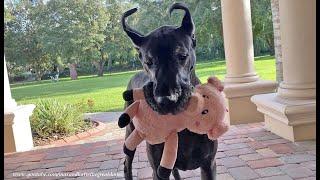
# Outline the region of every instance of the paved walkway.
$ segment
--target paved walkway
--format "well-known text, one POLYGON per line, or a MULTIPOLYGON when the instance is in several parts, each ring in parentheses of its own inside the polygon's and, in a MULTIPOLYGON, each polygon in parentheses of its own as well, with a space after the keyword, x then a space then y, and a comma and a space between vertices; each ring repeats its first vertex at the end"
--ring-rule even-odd
MULTIPOLYGON (((251 179, 268 180, 289 180, 293 179, 308 180, 316 180, 316 145, 315 141, 305 141, 296 143, 292 143, 264 129, 263 123, 248 124, 232 126, 230 130, 219 139, 219 145, 216 157, 218 166, 217 173, 217 180, 230 180, 234 179, 239 180, 251 179)), ((47 148, 40 148, 27 152, 5 155, 4 164, 4 173, 5 179, 108 179, 123 179, 123 167, 124 155, 122 152, 122 148, 125 130, 117 127, 116 119, 120 113, 105 116, 102 114, 94 114, 90 116, 104 121, 108 127, 108 131, 104 134, 71 144, 66 146, 47 148), (73 177, 47 177, 25 176, 29 173, 49 173, 73 173, 73 177), (88 177, 81 176, 81 173, 91 173, 94 175, 101 175, 101 177, 88 177)), ((136 179, 151 179, 152 173, 145 151, 145 143, 142 143, 137 150, 133 165, 133 174, 136 179)), ((191 171, 180 171, 181 176, 185 179, 200 179, 200 171, 198 169, 191 171)))

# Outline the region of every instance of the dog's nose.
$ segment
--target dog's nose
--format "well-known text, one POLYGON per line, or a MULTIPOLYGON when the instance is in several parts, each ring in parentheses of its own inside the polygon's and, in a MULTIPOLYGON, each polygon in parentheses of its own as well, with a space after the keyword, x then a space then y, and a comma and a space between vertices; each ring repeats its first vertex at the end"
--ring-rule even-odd
POLYGON ((177 102, 179 97, 178 94, 174 93, 176 94, 172 94, 169 96, 159 96, 157 97, 156 95, 155 100, 160 104, 164 104, 169 101, 173 102, 177 102))
POLYGON ((172 96, 165 96, 155 97, 156 102, 161 106, 163 106, 163 107, 170 104, 175 103, 177 102, 178 98, 179 97, 174 95, 172 96))
POLYGON ((162 88, 158 88, 155 92, 154 96, 157 103, 165 105, 167 103, 177 102, 179 97, 181 93, 181 90, 175 88, 171 90, 172 89, 164 88, 166 86, 162 86, 162 88))

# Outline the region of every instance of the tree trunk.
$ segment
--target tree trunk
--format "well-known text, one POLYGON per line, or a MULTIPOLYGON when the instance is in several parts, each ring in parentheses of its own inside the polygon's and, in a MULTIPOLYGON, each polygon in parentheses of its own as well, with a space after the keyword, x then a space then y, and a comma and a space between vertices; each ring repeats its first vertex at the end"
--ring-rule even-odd
POLYGON ((74 63, 69 63, 68 65, 69 67, 71 80, 76 80, 78 77, 76 69, 76 64, 74 63))
POLYGON ((99 49, 100 53, 101 59, 98 64, 98 76, 103 76, 104 67, 105 63, 105 60, 103 52, 101 48, 100 47, 100 51, 99 49))
POLYGON ((276 60, 276 78, 277 82, 279 82, 283 81, 283 75, 282 60, 281 43, 280 30, 280 26, 279 7, 279 0, 271 0, 272 19, 273 23, 274 39, 275 58, 276 60))
POLYGON ((38 72, 36 74, 36 81, 41 81, 42 75, 42 73, 38 72))
POLYGON ((270 34, 268 37, 268 34, 265 38, 269 47, 270 51, 270 55, 273 56, 275 55, 274 38, 270 37, 270 34))
POLYGON ((108 58, 107 71, 110 71, 112 67, 112 58, 110 57, 108 58))
POLYGON ((100 60, 98 63, 98 76, 103 76, 105 61, 104 60, 100 60))

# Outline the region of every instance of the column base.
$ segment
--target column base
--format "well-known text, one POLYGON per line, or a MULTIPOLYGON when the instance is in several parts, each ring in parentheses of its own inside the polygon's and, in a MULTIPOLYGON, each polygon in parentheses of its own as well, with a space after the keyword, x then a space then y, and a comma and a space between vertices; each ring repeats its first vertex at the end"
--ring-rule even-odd
POLYGON ((13 130, 11 126, 12 126, 14 118, 14 113, 10 112, 11 113, 5 113, 4 116, 4 153, 11 152, 16 152, 15 144, 14 139, 13 130))
POLYGON ((279 97, 281 97, 291 99, 315 99, 316 95, 316 85, 315 83, 301 84, 287 84, 283 82, 280 83, 280 84, 277 92, 279 97))
POLYGON ((27 105, 24 105, 18 106, 11 112, 6 112, 4 115, 4 151, 5 153, 12 152, 19 152, 31 150, 34 146, 33 147, 33 142, 31 128, 29 118, 31 116, 32 112, 35 107, 35 105, 31 104, 27 105))
POLYGON ((242 124, 247 123, 262 122, 264 119, 263 114, 257 111, 256 106, 250 99, 253 95, 260 94, 275 92, 277 87, 277 83, 273 81, 261 80, 256 81, 248 83, 231 83, 225 82, 224 85, 225 86, 224 90, 226 101, 227 107, 229 111, 226 118, 229 121, 230 125, 242 124))
POLYGON ((294 100, 282 99, 277 96, 277 93, 269 93, 271 94, 254 95, 251 99, 257 106, 258 111, 264 114, 265 126, 272 132, 284 138, 294 142, 296 141, 309 140, 316 139, 316 99, 306 100, 294 100))
POLYGON ((245 83, 254 82, 259 80, 259 76, 254 72, 250 73, 242 74, 233 75, 229 75, 228 73, 225 77, 224 82, 227 83, 245 83))

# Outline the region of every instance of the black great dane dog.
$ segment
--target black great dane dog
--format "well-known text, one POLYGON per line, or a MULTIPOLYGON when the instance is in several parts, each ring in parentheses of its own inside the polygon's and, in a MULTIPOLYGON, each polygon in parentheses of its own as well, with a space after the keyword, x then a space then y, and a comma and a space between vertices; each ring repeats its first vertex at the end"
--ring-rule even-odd
MULTIPOLYGON (((149 105, 155 110, 162 114, 172 113, 174 114, 180 112, 190 97, 193 86, 200 83, 199 79, 195 76, 195 65, 196 61, 195 52, 196 41, 194 33, 195 29, 192 17, 186 5, 182 3, 175 3, 170 8, 169 13, 176 9, 180 9, 185 11, 181 26, 162 26, 151 32, 147 35, 143 35, 135 30, 129 27, 126 22, 126 18, 137 11, 137 7, 129 10, 123 14, 122 21, 123 28, 131 40, 138 51, 140 60, 143 65, 143 71, 133 76, 126 89, 139 88, 151 81, 153 85, 152 92, 152 99, 148 101, 149 105)), ((181 179, 178 170, 189 170, 201 168, 201 179, 211 180, 216 178, 216 169, 215 156, 217 149, 218 142, 209 140, 207 135, 201 135, 193 133, 186 129, 177 134, 179 138, 177 159, 172 173, 175 179, 181 179)), ((147 144, 147 156, 153 170, 153 180, 161 179, 157 174, 157 169, 160 163, 164 143, 153 145, 147 144)), ((125 180, 132 180, 132 165, 133 157, 126 156, 124 166, 125 180)), ((134 129, 134 126, 131 122, 126 128, 126 139, 134 129)), ((133 102, 127 102, 125 106, 126 107, 133 102)))

